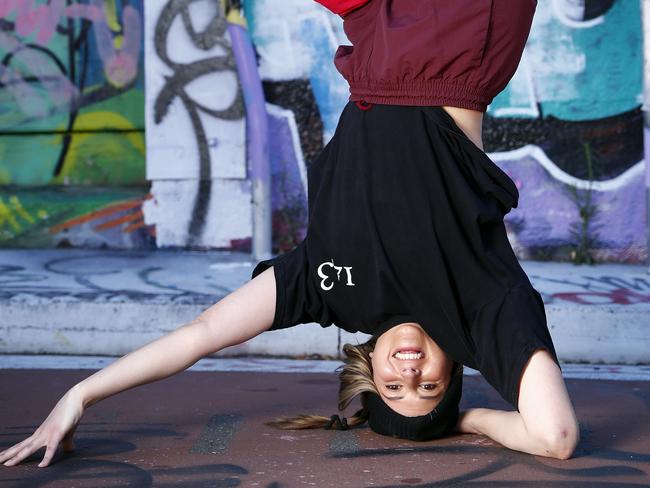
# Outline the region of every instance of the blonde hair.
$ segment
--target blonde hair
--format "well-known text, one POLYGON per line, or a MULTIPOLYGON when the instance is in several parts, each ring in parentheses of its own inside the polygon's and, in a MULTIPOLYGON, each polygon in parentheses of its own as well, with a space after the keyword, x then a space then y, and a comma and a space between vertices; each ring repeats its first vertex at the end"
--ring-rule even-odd
MULTIPOLYGON (((337 369, 339 379, 338 410, 343 411, 355 397, 360 396, 362 407, 347 419, 347 426, 352 427, 363 424, 368 418, 368 410, 365 403, 365 392, 378 393, 374 382, 370 354, 374 349, 377 338, 373 338, 367 342, 359 345, 346 344, 343 346, 344 364, 337 369)), ((293 417, 283 417, 267 423, 267 425, 281 429, 292 430, 299 429, 332 428, 337 429, 344 428, 337 416, 325 417, 327 416, 301 414, 293 417)))

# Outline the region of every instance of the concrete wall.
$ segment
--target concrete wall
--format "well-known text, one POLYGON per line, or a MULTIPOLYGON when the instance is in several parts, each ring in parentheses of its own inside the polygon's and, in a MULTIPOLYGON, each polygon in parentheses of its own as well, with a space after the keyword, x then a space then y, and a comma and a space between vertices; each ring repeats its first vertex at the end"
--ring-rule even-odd
MULTIPOLYGON (((105 1, 51 2, 13 0, 2 2, 0 16, 5 26, 0 37, 0 51, 16 53, 2 66, 0 92, 2 104, 0 148, 0 246, 40 247, 57 245, 131 247, 204 247, 249 250, 251 233, 249 169, 246 158, 246 127, 238 78, 221 3, 214 0, 147 0, 143 9, 142 2, 105 1), (146 185, 142 129, 146 118, 146 185), (143 97, 143 75, 146 71, 146 93, 143 97), (75 38, 65 31, 72 24, 75 38), (45 62, 29 63, 35 56, 45 62)), ((505 217, 511 243, 521 258, 643 262, 647 257, 642 118, 640 113, 642 72, 641 30, 638 0, 539 0, 529 41, 514 79, 489 107, 484 126, 485 150, 515 180, 521 195, 519 207, 505 217)), ((347 43, 340 19, 310 0, 244 0, 244 6, 264 85, 271 133, 274 249, 286 252, 304 237, 306 222, 306 168, 332 135, 348 94, 346 84, 331 61, 337 45, 347 43)))

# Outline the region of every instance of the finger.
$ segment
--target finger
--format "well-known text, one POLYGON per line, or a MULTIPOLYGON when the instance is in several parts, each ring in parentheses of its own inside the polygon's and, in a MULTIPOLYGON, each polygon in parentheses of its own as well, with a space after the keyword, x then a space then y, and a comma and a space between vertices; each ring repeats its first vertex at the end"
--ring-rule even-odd
POLYGON ((28 442, 33 439, 30 437, 24 440, 1 452, 0 453, 0 463, 2 463, 6 460, 12 457, 25 446, 28 442))
POLYGON ((40 446, 34 444, 30 444, 17 453, 15 456, 4 463, 5 466, 11 466, 15 465, 19 463, 30 455, 37 450, 40 446))
POLYGON ((48 466, 54 455, 56 451, 57 445, 55 444, 50 444, 45 447, 47 448, 46 449, 45 454, 42 461, 38 464, 38 467, 44 467, 48 466))

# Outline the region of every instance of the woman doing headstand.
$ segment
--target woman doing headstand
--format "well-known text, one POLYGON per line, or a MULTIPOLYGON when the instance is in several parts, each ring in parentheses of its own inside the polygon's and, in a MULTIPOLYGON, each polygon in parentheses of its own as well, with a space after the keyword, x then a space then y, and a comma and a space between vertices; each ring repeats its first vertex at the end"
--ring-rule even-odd
POLYGON ((563 380, 547 325, 543 301, 519 264, 508 241, 502 217, 518 204, 518 189, 510 178, 482 151, 481 119, 491 100, 507 85, 520 61, 536 7, 536 0, 317 0, 344 18, 344 29, 353 46, 340 46, 333 61, 350 85, 350 98, 342 113, 334 135, 308 170, 309 223, 306 238, 290 252, 257 264, 250 281, 205 311, 194 321, 124 356, 68 390, 32 436, 0 453, 0 462, 13 466, 43 446, 47 449, 39 466, 48 466, 59 444, 70 450, 74 432, 85 409, 110 395, 181 372, 201 358, 267 331, 312 322, 373 335, 369 343, 344 346, 345 363, 340 372, 339 409, 343 409, 357 396, 362 407, 348 419, 302 415, 273 422, 283 428, 345 428, 366 422, 377 433, 416 440, 432 439, 452 432, 484 434, 511 449, 563 459, 570 458, 579 439, 578 423, 563 380), (476 369, 516 410, 506 411, 478 408, 459 413, 463 364, 476 369))

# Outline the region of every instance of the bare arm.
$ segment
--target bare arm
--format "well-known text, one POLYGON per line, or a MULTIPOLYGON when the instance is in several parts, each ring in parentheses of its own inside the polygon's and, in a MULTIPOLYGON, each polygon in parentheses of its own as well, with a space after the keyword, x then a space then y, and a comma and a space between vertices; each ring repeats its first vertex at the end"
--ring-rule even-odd
POLYGON ((66 392, 34 434, 0 453, 0 463, 10 466, 17 464, 43 446, 47 448, 39 467, 48 466, 59 444, 67 451, 73 448, 72 437, 86 408, 116 393, 170 376, 187 368, 206 355, 245 341, 268 329, 272 322, 275 310, 275 282, 273 268, 265 271, 211 307, 190 323, 171 332, 120 358, 82 381, 66 392))
POLYGON ((508 448, 533 454, 561 459, 570 458, 579 440, 579 432, 578 423, 560 371, 548 352, 541 350, 534 353, 522 376, 519 401, 519 412, 514 411, 510 412, 480 408, 468 410, 461 415, 458 426, 459 432, 484 434, 508 448))
POLYGON ((275 282, 272 268, 227 296, 209 308, 193 321, 138 349, 129 353, 85 379, 74 387, 80 391, 85 408, 113 394, 144 384, 165 378, 186 369, 203 357, 233 345, 240 344, 270 328, 275 308, 275 282))

